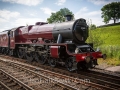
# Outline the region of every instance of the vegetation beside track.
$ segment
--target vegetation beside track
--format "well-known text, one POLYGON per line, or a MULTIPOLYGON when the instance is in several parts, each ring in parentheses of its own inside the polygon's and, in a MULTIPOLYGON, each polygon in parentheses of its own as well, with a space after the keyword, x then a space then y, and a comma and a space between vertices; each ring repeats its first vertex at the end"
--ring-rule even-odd
MULTIPOLYGON (((88 43, 92 42, 94 45, 95 50, 96 48, 100 48, 100 49, 102 52, 107 54, 107 58, 106 63, 112 65, 120 65, 120 25, 116 25, 116 26, 103 27, 94 29, 95 30, 90 30, 89 34, 89 38, 87 40, 88 43)), ((101 60, 100 62, 102 62, 101 60)))

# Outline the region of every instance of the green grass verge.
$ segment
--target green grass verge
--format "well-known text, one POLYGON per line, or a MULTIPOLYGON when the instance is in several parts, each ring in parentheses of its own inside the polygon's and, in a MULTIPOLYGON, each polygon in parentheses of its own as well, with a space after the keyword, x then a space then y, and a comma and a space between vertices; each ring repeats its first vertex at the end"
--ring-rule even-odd
POLYGON ((120 65, 120 25, 115 25, 117 26, 113 26, 98 28, 94 30, 90 30, 89 33, 89 38, 87 40, 88 43, 91 43, 91 41, 94 45, 94 49, 98 48, 99 47, 103 53, 106 53, 108 57, 107 61, 109 61, 106 63, 113 65, 120 65))

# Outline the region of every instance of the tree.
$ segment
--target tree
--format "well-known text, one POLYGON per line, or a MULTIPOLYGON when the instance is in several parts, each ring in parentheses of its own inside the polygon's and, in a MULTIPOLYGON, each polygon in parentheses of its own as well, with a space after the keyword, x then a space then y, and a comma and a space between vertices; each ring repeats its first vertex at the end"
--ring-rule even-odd
POLYGON ((96 29, 96 25, 95 24, 91 24, 89 28, 91 29, 89 30, 93 30, 96 29))
POLYGON ((89 30, 93 30, 96 29, 96 25, 94 24, 92 24, 92 20, 90 19, 87 20, 87 25, 89 26, 89 30))
POLYGON ((90 27, 92 23, 92 21, 93 20, 89 19, 87 20, 86 21, 88 26, 90 27))
POLYGON ((70 14, 68 15, 72 15, 74 19, 74 14, 67 8, 63 8, 61 9, 55 13, 51 13, 51 14, 50 18, 47 18, 48 23, 53 23, 60 22, 64 22, 65 21, 65 17, 63 16, 70 14))
POLYGON ((114 20, 114 23, 116 23, 116 21, 120 19, 120 2, 113 2, 111 3, 110 3, 106 5, 103 6, 101 10, 102 12, 102 16, 100 17, 104 18, 104 21, 103 22, 107 23, 105 24, 109 23, 110 20, 114 20))

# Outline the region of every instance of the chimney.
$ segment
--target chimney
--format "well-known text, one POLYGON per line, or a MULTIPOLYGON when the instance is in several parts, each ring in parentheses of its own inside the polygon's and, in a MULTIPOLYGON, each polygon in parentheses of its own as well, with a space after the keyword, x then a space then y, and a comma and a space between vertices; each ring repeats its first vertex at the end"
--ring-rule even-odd
POLYGON ((72 15, 65 15, 66 21, 71 21, 73 17, 72 15))

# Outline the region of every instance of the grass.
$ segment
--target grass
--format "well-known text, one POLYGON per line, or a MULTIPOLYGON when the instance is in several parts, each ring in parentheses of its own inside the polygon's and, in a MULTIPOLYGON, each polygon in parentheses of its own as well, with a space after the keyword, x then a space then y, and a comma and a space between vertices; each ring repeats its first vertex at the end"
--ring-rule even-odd
POLYGON ((89 38, 87 40, 88 43, 92 42, 94 45, 94 47, 95 49, 99 47, 100 48, 102 52, 107 54, 108 58, 106 61, 108 61, 105 63, 112 65, 120 65, 120 25, 115 25, 117 26, 113 26, 98 28, 94 30, 90 30, 89 34, 89 38))
POLYGON ((119 66, 120 64, 120 60, 113 58, 107 58, 106 60, 98 59, 98 63, 101 64, 105 63, 109 65, 115 66, 119 66))

